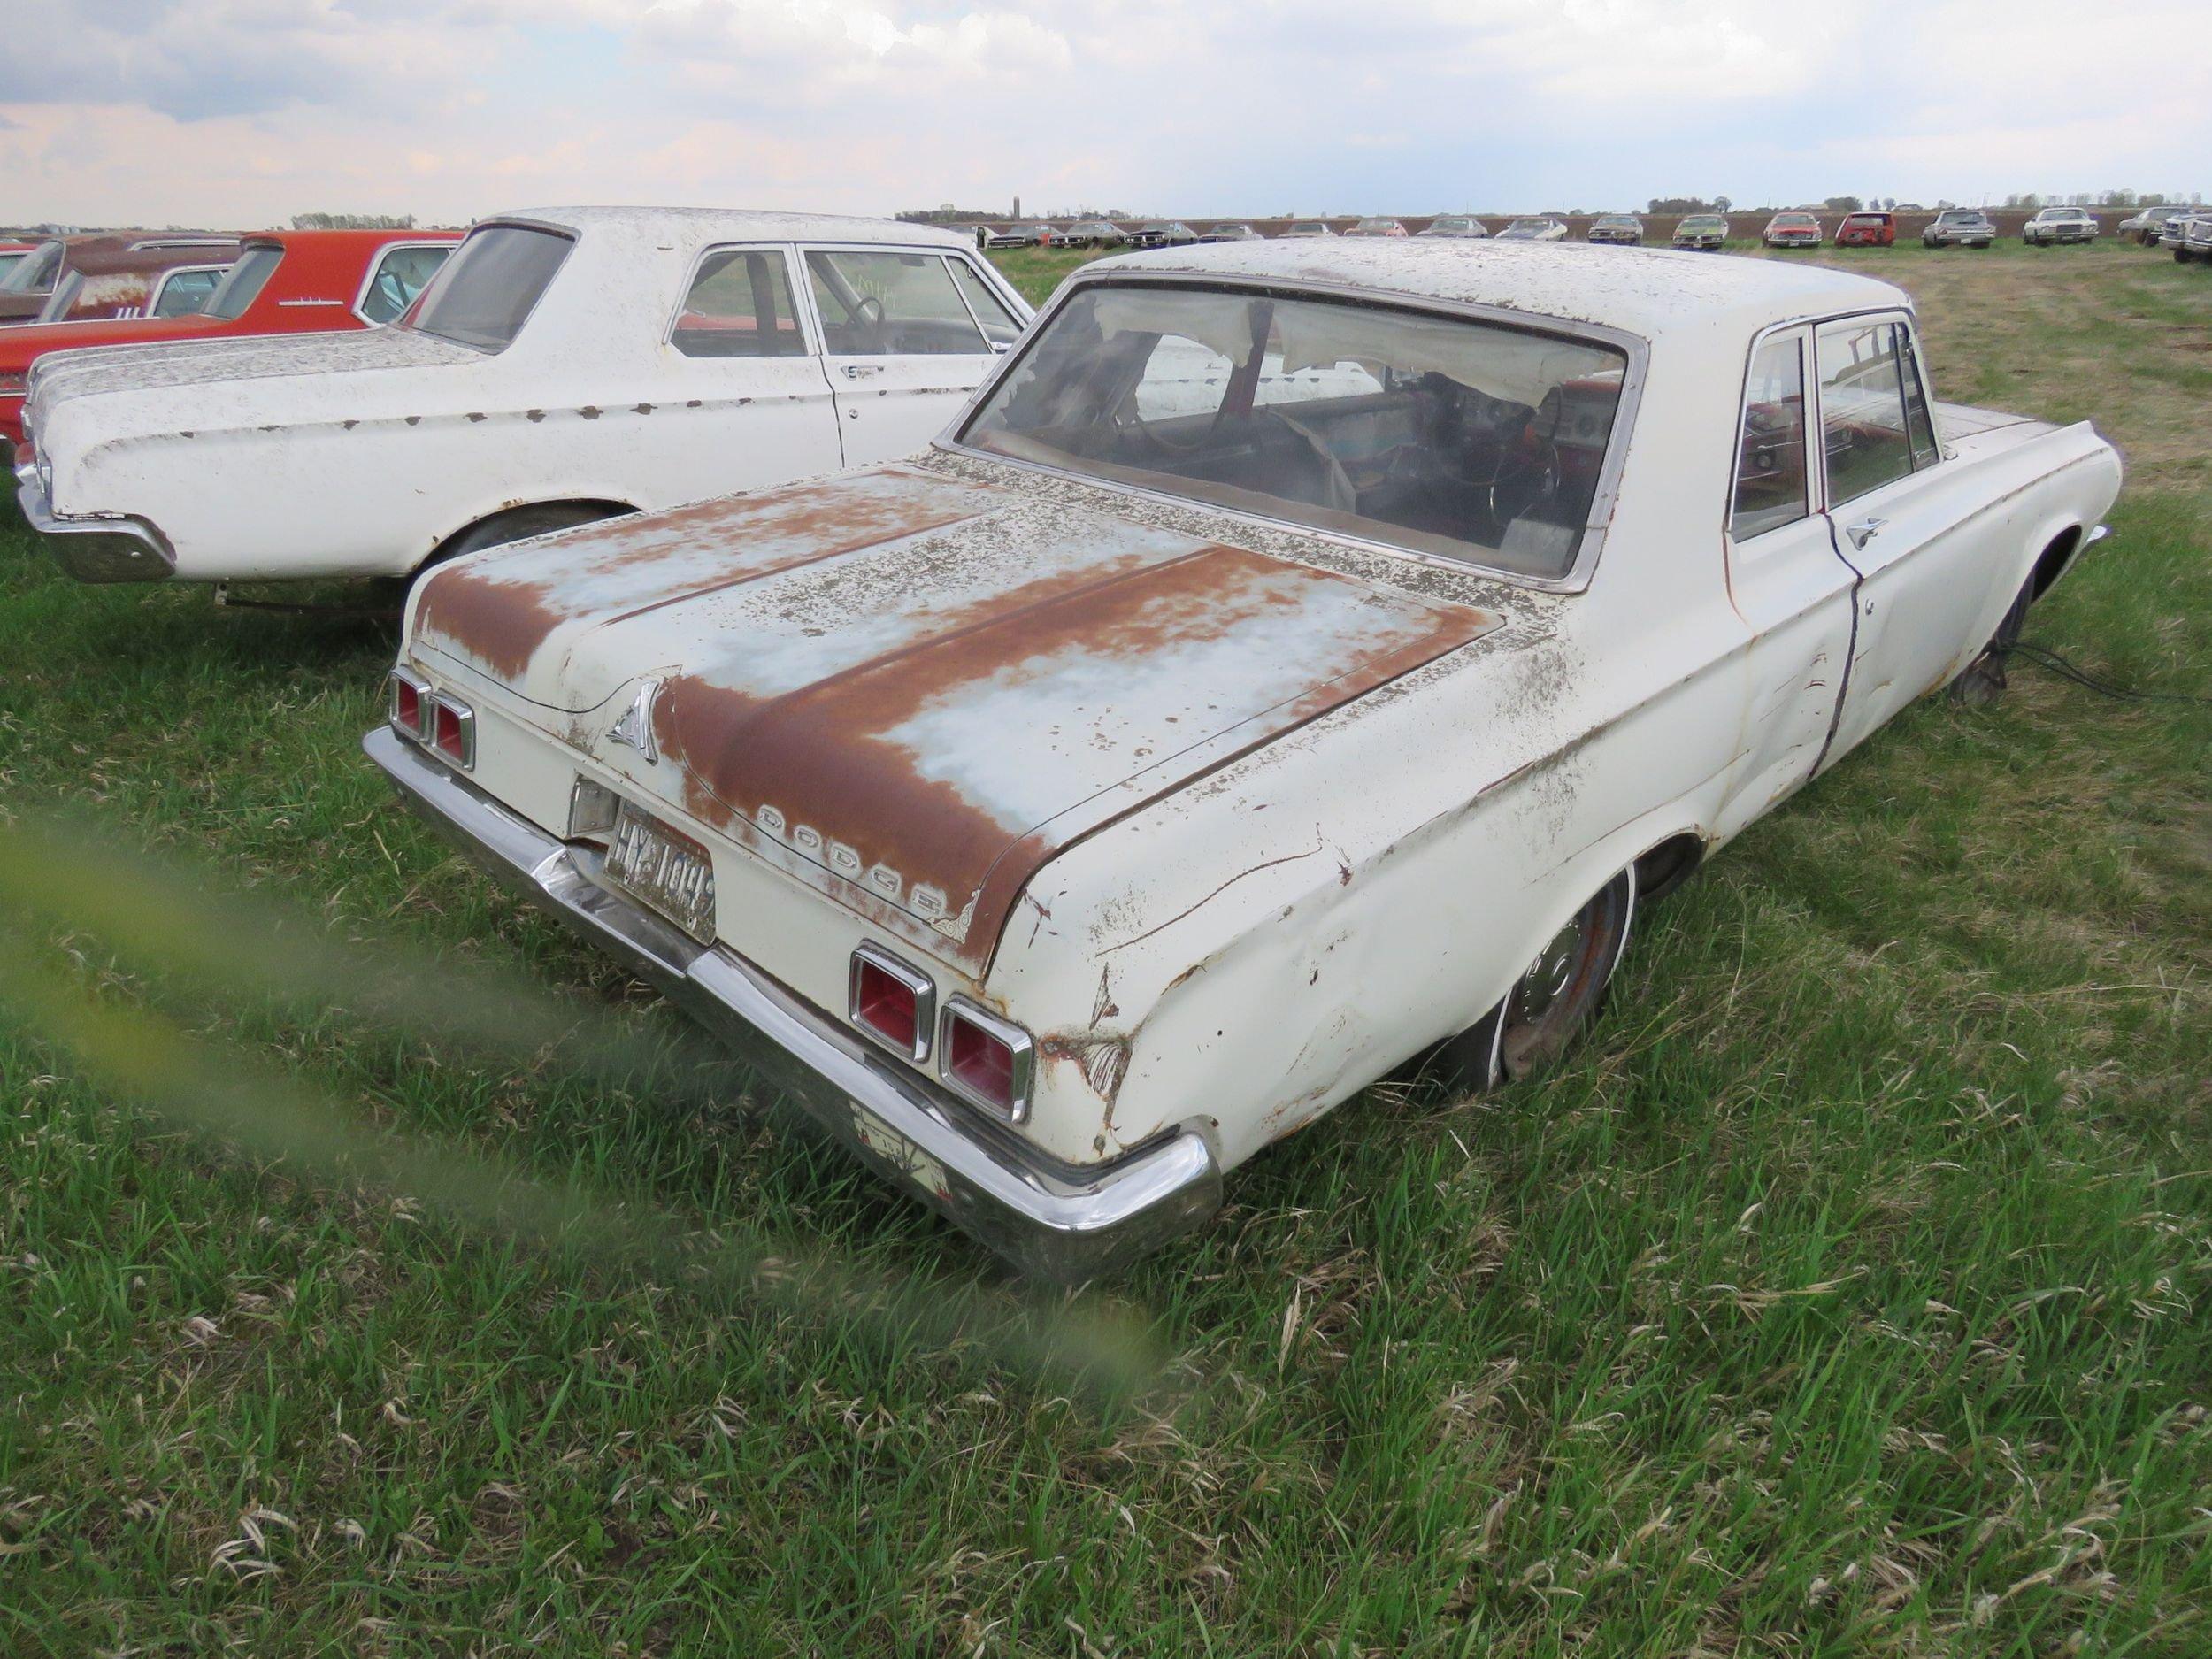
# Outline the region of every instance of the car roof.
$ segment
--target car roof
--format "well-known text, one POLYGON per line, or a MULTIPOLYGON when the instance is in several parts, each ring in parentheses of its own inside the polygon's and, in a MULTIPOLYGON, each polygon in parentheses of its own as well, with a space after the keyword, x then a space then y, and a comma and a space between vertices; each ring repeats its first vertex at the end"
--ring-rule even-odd
POLYGON ((1726 317, 1752 330, 1777 322, 1856 310, 1910 306, 1905 292, 1887 282, 1823 267, 1747 259, 1723 261, 1660 250, 1594 249, 1586 244, 1435 241, 1382 245, 1357 241, 1222 243, 1101 259, 1076 274, 1076 281, 1119 273, 1283 280, 1340 286, 1411 299, 1482 305, 1556 319, 1599 324, 1654 340, 1692 321, 1726 317))
POLYGON ((973 239, 931 226, 862 217, 728 209, 600 205, 529 208, 488 215, 490 221, 527 220, 581 232, 610 231, 639 236, 710 240, 855 242, 971 249, 973 239))

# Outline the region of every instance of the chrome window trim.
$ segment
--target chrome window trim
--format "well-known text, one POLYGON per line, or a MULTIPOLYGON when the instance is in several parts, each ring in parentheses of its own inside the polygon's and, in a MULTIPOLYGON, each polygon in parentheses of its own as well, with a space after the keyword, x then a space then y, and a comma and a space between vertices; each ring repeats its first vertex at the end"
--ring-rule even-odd
MULTIPOLYGON (((1821 511, 1833 517, 1839 506, 1847 506, 1932 469, 1910 464, 1904 473, 1885 480, 1840 503, 1831 498, 1828 491, 1827 444, 1824 420, 1824 388, 1820 371, 1819 334, 1827 326, 1869 318, 1910 323, 1912 313, 1899 307, 1888 304, 1811 319, 1810 343, 1814 388, 1821 396, 1820 450, 1821 454, 1821 511)), ((1909 418, 1904 430, 1909 464, 1913 460, 1909 418)), ((1950 458, 1942 449, 1939 433, 1937 438, 1939 458, 1934 466, 1950 458)), ((1934 403, 1931 398, 1927 403, 1931 429, 1935 427, 1934 403)), ((1900 419, 1906 418, 1901 378, 1900 419)), ((1922 382, 1924 397, 1927 396, 1927 382, 1922 382)))
POLYGON ((1065 281, 970 400, 933 447, 999 464, 1071 480, 1108 491, 1223 516, 1463 573, 1475 573, 1542 592, 1580 593, 1588 588, 1611 526, 1629 435, 1633 430, 1648 369, 1649 344, 1643 337, 1609 326, 1542 317, 1502 307, 1392 293, 1337 283, 1185 273, 1128 271, 1087 276, 1079 272, 1065 281), (1442 555, 1158 489, 1107 479, 1055 465, 1005 456, 965 443, 964 434, 1000 382, 1016 373, 1061 310, 1077 295, 1102 287, 1177 287, 1269 294, 1485 323, 1529 334, 1602 346, 1625 354, 1624 380, 1586 526, 1568 569, 1558 577, 1540 577, 1466 558, 1442 555))
MULTIPOLYGON (((792 244, 797 255, 797 265, 809 307, 820 327, 821 317, 814 299, 812 273, 807 264, 807 256, 815 252, 931 256, 944 260, 962 257, 966 250, 932 243, 915 243, 826 241, 816 240, 792 244)), ((945 277, 978 333, 983 349, 973 353, 887 353, 870 361, 895 359, 932 361, 943 358, 985 357, 1003 361, 1010 352, 999 352, 993 346, 949 271, 945 277)), ((1011 288, 991 271, 988 284, 1004 298, 1011 288)), ((823 343, 822 357, 829 359, 825 326, 818 336, 823 343)), ((1017 313, 1029 309, 1016 293, 1017 313)), ((1035 313, 1021 325, 1025 332, 1035 313)))
POLYGON ((855 949, 849 963, 847 1017, 849 1023, 864 1037, 893 1054, 918 1065, 926 1062, 932 1051, 938 1019, 936 984, 929 976, 872 942, 864 942, 855 949), (916 1010, 915 1035, 911 1046, 902 1047, 894 1043, 860 1018, 860 971, 864 964, 877 968, 905 986, 914 995, 916 1010))
MULTIPOLYGON (((169 286, 182 276, 211 273, 217 276, 219 287, 222 276, 231 267, 222 265, 174 266, 162 273, 142 308, 133 315, 148 318, 161 316, 160 303, 169 286)), ((211 288, 203 300, 203 306, 214 291, 211 288)), ((205 314, 202 312, 181 312, 175 315, 205 314)))
POLYGON ((822 336, 810 306, 802 300, 803 265, 796 257, 797 245, 790 242, 736 241, 713 242, 702 246, 690 262, 667 318, 658 343, 687 361, 820 361, 824 356, 822 336), (706 260, 718 254, 756 252, 782 257, 787 296, 807 350, 790 359, 757 357, 747 358, 695 358, 673 346, 673 335, 706 260))
POLYGON ((1730 550, 1824 513, 1825 464, 1824 447, 1813 444, 1811 418, 1815 404, 1812 341, 1816 325, 1808 319, 1768 326, 1753 334, 1746 355, 1733 431, 1721 526, 1724 544, 1730 550), (1793 332, 1797 337, 1801 381, 1808 417, 1804 444, 1806 454, 1806 510, 1803 516, 1744 537, 1734 533, 1735 500, 1741 463, 1741 446, 1750 403, 1751 374, 1764 347, 1775 337, 1793 332))
POLYGON ((997 1119, 1017 1125, 1025 1123, 1033 1103, 1035 1067, 1035 1043, 1029 1033, 964 996, 956 995, 948 1002, 941 1015, 938 1068, 940 1078, 952 1093, 997 1119), (961 1083, 951 1072, 949 1026, 955 1018, 964 1020, 1008 1045, 1012 1056, 1011 1101, 1004 1109, 961 1083))
MULTIPOLYGON (((404 250, 445 249, 449 259, 465 237, 449 241, 398 239, 377 245, 365 263, 358 288, 347 309, 368 326, 388 326, 398 322, 412 306, 413 301, 388 324, 380 325, 369 321, 363 309, 383 261, 395 252, 404 250)), ((416 298, 430 286, 426 281, 423 290, 419 290, 416 298)), ((317 304, 335 303, 340 302, 317 301, 317 304)), ((295 303, 280 301, 280 305, 295 303)))

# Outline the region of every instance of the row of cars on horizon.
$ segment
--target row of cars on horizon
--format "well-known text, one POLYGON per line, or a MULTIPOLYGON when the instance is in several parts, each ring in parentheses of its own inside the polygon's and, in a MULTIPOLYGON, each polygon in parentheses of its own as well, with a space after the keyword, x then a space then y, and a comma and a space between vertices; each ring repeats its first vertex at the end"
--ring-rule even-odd
POLYGON ((1030 1272, 1094 1278, 1215 1214, 1228 1172, 1402 1067, 1425 1066, 1463 1090, 1540 1077, 1588 1026, 1648 904, 1932 687, 1990 681, 2025 609, 2101 538, 2121 469, 2095 432, 1938 402, 1909 295, 1868 276, 1786 261, 1713 260, 1688 284, 1664 255, 1409 239, 1391 259, 1254 240, 1088 264, 1035 317, 971 240, 918 225, 798 215, 605 207, 506 213, 477 224, 388 326, 52 351, 33 367, 16 471, 24 513, 64 566, 88 581, 413 575, 384 716, 361 746, 408 805, 474 858, 741 1048, 760 1079, 878 1173, 1030 1272))
MULTIPOLYGON (((1226 221, 1200 229, 1185 221, 1154 219, 1126 227, 1100 218, 1058 227, 1041 220, 977 228, 978 246, 996 250, 1024 248, 1135 249, 1268 239, 1249 221, 1226 221)), ((1273 240, 1410 237, 1550 242, 1570 239, 1570 227, 1555 215, 1515 218, 1494 234, 1485 221, 1470 214, 1440 215, 1416 233, 1399 219, 1371 215, 1340 231, 1323 219, 1295 219, 1274 234, 1273 240)), ((1985 209, 1962 208, 1937 211, 1920 234, 1924 248, 1988 248, 1999 238, 1999 228, 1985 209)), ((2102 230, 2097 217, 2079 207, 2055 206, 2038 210, 2020 227, 2023 244, 2040 247, 2093 242, 2102 230)), ((1815 248, 1830 242, 1830 233, 1816 210, 1787 210, 1773 213, 1757 234, 1762 246, 1779 250, 1815 248)), ((1837 219, 1832 238, 1836 247, 1890 247, 1898 240, 1899 211, 1878 209, 1848 211, 1837 219)), ((2197 209, 2162 205, 2146 209, 2116 227, 2124 239, 2149 244, 2186 245, 2185 224, 2197 209)), ((1721 212, 1702 212, 1680 217, 1670 242, 1677 250, 1717 250, 1730 238, 1730 219, 1721 212)), ((1598 215, 1586 231, 1586 241, 1600 244, 1641 245, 1648 234, 1641 216, 1622 213, 1598 215)))

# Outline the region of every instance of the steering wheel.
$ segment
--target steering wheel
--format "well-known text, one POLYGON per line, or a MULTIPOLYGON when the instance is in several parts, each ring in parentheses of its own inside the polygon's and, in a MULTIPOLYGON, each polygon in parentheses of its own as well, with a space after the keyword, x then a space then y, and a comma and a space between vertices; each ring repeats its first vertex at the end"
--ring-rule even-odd
POLYGON ((1556 497, 1564 472, 1555 437, 1563 416, 1563 397, 1559 387, 1548 390, 1536 413, 1516 441, 1507 446, 1487 495, 1491 516, 1501 527, 1556 497))
POLYGON ((880 329, 886 315, 885 309, 879 298, 873 295, 860 296, 854 308, 854 316, 858 322, 872 332, 880 329))

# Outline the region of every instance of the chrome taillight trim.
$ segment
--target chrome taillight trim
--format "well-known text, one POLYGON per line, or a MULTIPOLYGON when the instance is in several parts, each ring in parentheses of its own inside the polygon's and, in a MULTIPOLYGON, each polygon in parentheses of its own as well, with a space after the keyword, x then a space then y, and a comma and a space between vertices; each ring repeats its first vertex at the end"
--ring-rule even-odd
POLYGON ((430 750, 449 764, 456 764, 465 771, 472 771, 476 757, 476 718, 471 706, 448 694, 439 693, 430 702, 434 710, 442 710, 456 716, 461 743, 461 755, 457 757, 446 752, 437 742, 434 711, 429 722, 429 733, 426 741, 430 750))
POLYGON ((948 1088, 962 1099, 1017 1125, 1025 1122, 1032 1104, 1035 1062, 1035 1042, 1027 1031, 964 997, 956 996, 949 1002, 944 1012, 939 1044, 939 1076, 948 1088), (955 1020, 965 1021, 1007 1045, 1011 1054, 1011 1100, 1005 1104, 986 1098, 957 1079, 950 1069, 950 1026, 955 1020))
POLYGON ((388 673, 388 723, 396 731, 418 742, 427 741, 431 733, 431 711, 434 692, 428 681, 405 669, 395 667, 388 673), (402 686, 413 692, 416 698, 417 719, 411 726, 403 723, 398 712, 398 695, 402 686))
POLYGON ((849 966, 848 1018, 856 1030, 884 1048, 918 1065, 928 1059, 937 1025, 937 987, 928 975, 871 943, 863 943, 854 949, 849 966), (860 1018, 860 973, 864 963, 882 971, 913 992, 916 1011, 914 1040, 910 1047, 898 1046, 860 1018))

